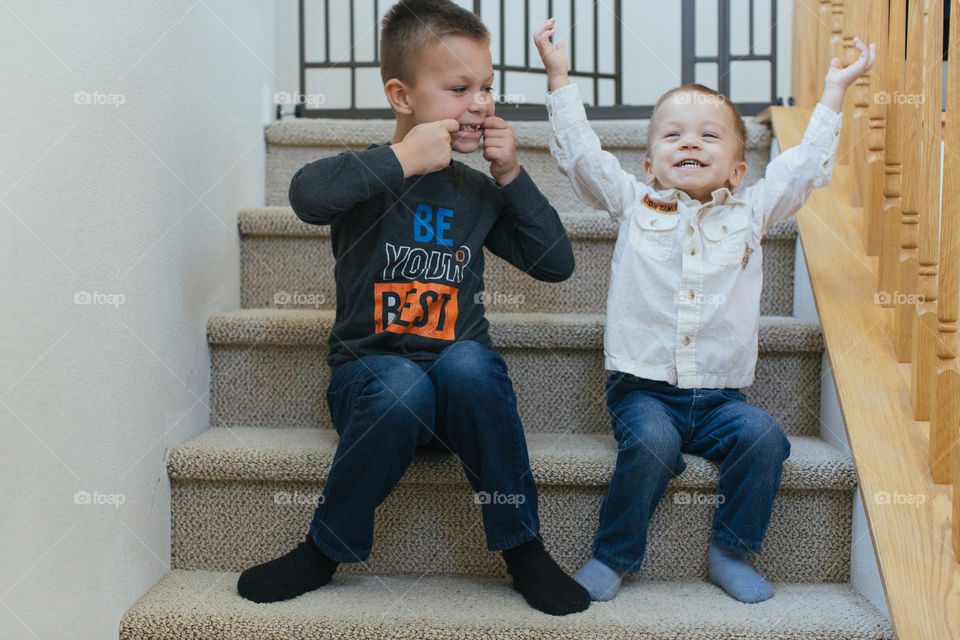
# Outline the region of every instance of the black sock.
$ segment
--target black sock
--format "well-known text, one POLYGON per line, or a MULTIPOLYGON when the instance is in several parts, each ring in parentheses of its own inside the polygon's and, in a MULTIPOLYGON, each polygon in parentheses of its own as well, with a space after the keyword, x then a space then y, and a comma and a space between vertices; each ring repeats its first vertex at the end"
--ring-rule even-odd
POLYGON ((320 587, 328 582, 339 564, 325 555, 316 545, 309 535, 296 548, 284 555, 262 564, 250 568, 242 572, 237 583, 237 590, 240 595, 249 600, 260 603, 274 602, 289 599, 320 587))
POLYGON ((590 596, 586 589, 565 573, 546 551, 541 538, 538 534, 532 540, 502 552, 509 574, 513 577, 513 587, 522 594, 531 607, 552 615, 563 615, 586 610, 590 603, 590 596))

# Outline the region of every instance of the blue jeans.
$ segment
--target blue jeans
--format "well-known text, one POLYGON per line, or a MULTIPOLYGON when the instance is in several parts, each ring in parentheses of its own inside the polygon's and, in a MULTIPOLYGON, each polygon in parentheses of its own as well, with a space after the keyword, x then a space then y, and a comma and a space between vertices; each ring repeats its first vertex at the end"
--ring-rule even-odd
POLYGON ((790 444, 776 420, 766 412, 747 403, 743 394, 735 389, 682 389, 665 382, 646 379, 615 371, 606 380, 607 403, 618 445, 616 467, 601 508, 599 526, 592 548, 593 556, 615 570, 631 572, 640 568, 645 552, 648 524, 671 478, 683 472, 686 466, 681 453, 693 453, 720 464, 718 495, 710 540, 720 545, 746 552, 759 553, 780 481, 783 461, 789 456, 790 444))
POLYGON ((459 341, 447 347, 432 361, 415 361, 396 355, 368 355, 342 365, 333 375, 326 394, 332 420, 340 439, 323 493, 310 526, 310 536, 327 556, 341 563, 364 561, 370 556, 373 538, 375 509, 389 495, 414 458, 417 448, 426 446, 455 453, 473 489, 493 497, 480 503, 488 548, 493 551, 514 547, 535 537, 539 532, 536 486, 530 471, 525 439, 516 407, 516 399, 503 357, 475 341, 459 341))

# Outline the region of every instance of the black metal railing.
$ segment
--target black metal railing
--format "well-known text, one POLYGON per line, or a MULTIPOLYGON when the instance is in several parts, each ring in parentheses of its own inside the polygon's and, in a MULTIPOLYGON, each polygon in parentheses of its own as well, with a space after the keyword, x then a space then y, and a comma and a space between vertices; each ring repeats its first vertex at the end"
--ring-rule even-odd
MULTIPOLYGON (((299 0, 300 104, 296 104, 296 115, 309 117, 392 118, 391 109, 359 107, 357 100, 358 70, 379 68, 379 31, 380 7, 392 4, 394 0, 372 0, 373 55, 367 59, 358 59, 356 47, 356 0, 315 0, 314 7, 323 4, 324 60, 307 61, 305 0, 299 0), (307 89, 307 72, 312 69, 345 70, 349 73, 349 105, 337 107, 310 106, 307 89), (339 9, 349 11, 349 58, 335 61, 331 56, 331 6, 334 2, 339 9)), ((587 65, 578 49, 578 19, 571 19, 567 41, 571 78, 582 79, 589 118, 647 118, 654 105, 629 105, 623 103, 623 17, 621 0, 547 0, 547 15, 554 15, 555 5, 567 5, 571 17, 592 14, 591 36, 592 60, 587 65), (600 29, 600 17, 612 18, 612 38, 602 37, 608 32, 600 29), (600 65, 601 46, 604 54, 612 54, 612 65, 600 65), (612 91, 601 92, 601 83, 612 83, 612 91), (612 100, 603 100, 603 94, 612 95, 612 100)), ((732 97, 744 115, 752 115, 778 100, 776 96, 776 39, 777 23, 776 0, 761 0, 771 5, 771 41, 770 54, 756 54, 754 32, 755 0, 749 0, 749 53, 733 56, 730 52, 730 0, 717 0, 717 56, 699 56, 695 55, 696 31, 696 0, 682 0, 681 83, 695 82, 697 65, 716 64, 718 90, 729 96, 731 63, 739 61, 762 61, 770 64, 770 102, 738 102, 732 97)), ((514 73, 543 76, 543 93, 547 88, 545 72, 538 59, 531 55, 531 30, 539 25, 533 23, 530 0, 511 0, 509 17, 506 0, 499 0, 495 51, 500 55, 493 65, 498 80, 497 85, 500 101, 497 113, 509 119, 526 120, 546 119, 543 105, 509 100, 509 74, 514 73), (514 16, 523 22, 523 58, 508 61, 507 42, 507 24, 514 16)), ((483 8, 495 4, 496 0, 473 0, 473 11, 484 18, 483 8)))

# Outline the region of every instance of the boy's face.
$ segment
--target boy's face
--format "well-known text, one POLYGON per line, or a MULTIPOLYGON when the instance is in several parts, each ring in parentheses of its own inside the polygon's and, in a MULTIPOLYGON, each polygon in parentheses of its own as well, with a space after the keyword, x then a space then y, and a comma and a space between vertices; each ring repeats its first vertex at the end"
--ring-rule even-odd
POLYGON ((415 84, 407 87, 407 99, 416 125, 446 119, 456 119, 461 125, 461 130, 452 134, 452 149, 461 153, 469 153, 477 150, 480 146, 483 119, 494 115, 495 107, 492 92, 494 77, 489 47, 483 43, 461 36, 447 36, 430 46, 422 54, 415 84))
POLYGON ((650 147, 645 163, 647 181, 664 189, 678 188, 694 199, 703 202, 709 200, 713 191, 724 186, 735 188, 742 181, 746 171, 746 163, 737 158, 739 142, 731 108, 715 97, 697 92, 680 92, 674 94, 662 103, 659 109, 650 147))

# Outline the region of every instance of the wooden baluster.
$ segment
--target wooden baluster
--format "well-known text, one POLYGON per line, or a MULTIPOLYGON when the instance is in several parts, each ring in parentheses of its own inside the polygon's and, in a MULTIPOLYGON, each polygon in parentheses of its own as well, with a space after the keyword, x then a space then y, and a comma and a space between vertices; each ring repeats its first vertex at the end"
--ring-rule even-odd
MULTIPOLYGON (((846 92, 842 109, 844 126, 841 131, 837 154, 837 162, 851 165, 851 206, 862 207, 862 195, 859 175, 861 167, 856 164, 855 147, 862 142, 862 133, 857 129, 862 122, 858 114, 861 109, 858 105, 860 92, 858 86, 859 78, 853 89, 846 92)), ((859 54, 853 43, 853 36, 857 29, 858 10, 859 0, 846 0, 843 4, 843 15, 839 58, 843 66, 851 64, 859 54)))
POLYGON ((936 351, 937 317, 938 234, 939 230, 941 123, 942 85, 942 48, 943 0, 927 0, 928 10, 924 25, 924 42, 923 121, 922 130, 923 144, 921 165, 922 183, 922 198, 920 212, 918 256, 918 293, 913 320, 911 383, 911 397, 915 420, 929 421, 936 351))
MULTIPOLYGON (((846 11, 846 3, 850 0, 832 0, 830 26, 831 30, 827 63, 834 57, 838 57, 843 64, 846 59, 844 36, 844 23, 847 18, 846 11)), ((844 143, 849 135, 849 124, 850 120, 849 107, 852 103, 849 95, 845 95, 841 108, 843 126, 841 130, 840 140, 837 148, 835 160, 835 164, 849 164, 850 158, 847 147, 844 143)), ((824 66, 822 73, 826 74, 827 66, 824 66)))
POLYGON ((792 52, 798 52, 791 57, 791 94, 794 99, 794 106, 805 107, 814 107, 819 97, 816 92, 818 81, 823 80, 817 76, 819 71, 809 57, 798 54, 802 51, 817 51, 820 26, 819 20, 821 4, 819 0, 793 0, 792 39, 792 52))
MULTIPOLYGON (((960 223, 957 206, 960 201, 960 168, 954 160, 960 152, 960 63, 960 28, 956 18, 950 23, 949 50, 954 54, 949 56, 946 101, 946 117, 940 222, 938 300, 937 304, 938 330, 936 344, 937 363, 933 381, 930 432, 930 448, 931 468, 934 483, 951 483, 953 459, 960 425, 960 366, 957 361, 956 346, 960 282, 960 223)), ((960 16, 957 10, 960 0, 945 0, 953 2, 951 16, 960 16)), ((958 523, 954 520, 954 531, 958 523)))
POLYGON ((900 249, 898 260, 898 289, 888 293, 895 306, 894 327, 896 356, 899 362, 910 362, 912 354, 912 341, 914 306, 911 296, 917 293, 919 219, 921 176, 921 141, 917 133, 921 127, 921 117, 919 100, 923 87, 923 34, 924 12, 923 1, 908 3, 908 31, 904 102, 902 116, 901 138, 903 147, 900 249))
POLYGON ((864 203, 866 230, 866 250, 868 255, 876 256, 880 254, 882 235, 883 210, 885 202, 885 169, 884 152, 887 102, 878 98, 882 95, 886 60, 882 53, 886 51, 886 38, 888 17, 888 1, 871 0, 866 11, 861 11, 864 31, 860 37, 868 45, 876 42, 878 55, 873 67, 866 75, 867 81, 863 88, 866 93, 863 98, 867 105, 864 112, 866 141, 858 146, 865 178, 864 203))
POLYGON ((890 0, 889 32, 883 35, 885 46, 882 50, 878 43, 878 57, 886 58, 886 65, 882 73, 882 86, 887 103, 884 154, 885 170, 881 249, 878 270, 878 289, 880 302, 888 307, 892 306, 891 294, 899 289, 899 272, 897 268, 900 249, 902 156, 903 152, 902 136, 904 109, 900 96, 904 95, 906 12, 906 0, 890 0))
POLYGON ((833 55, 833 4, 832 0, 820 0, 819 13, 818 41, 815 58, 817 67, 814 100, 818 101, 823 88, 824 77, 826 73, 833 55))

